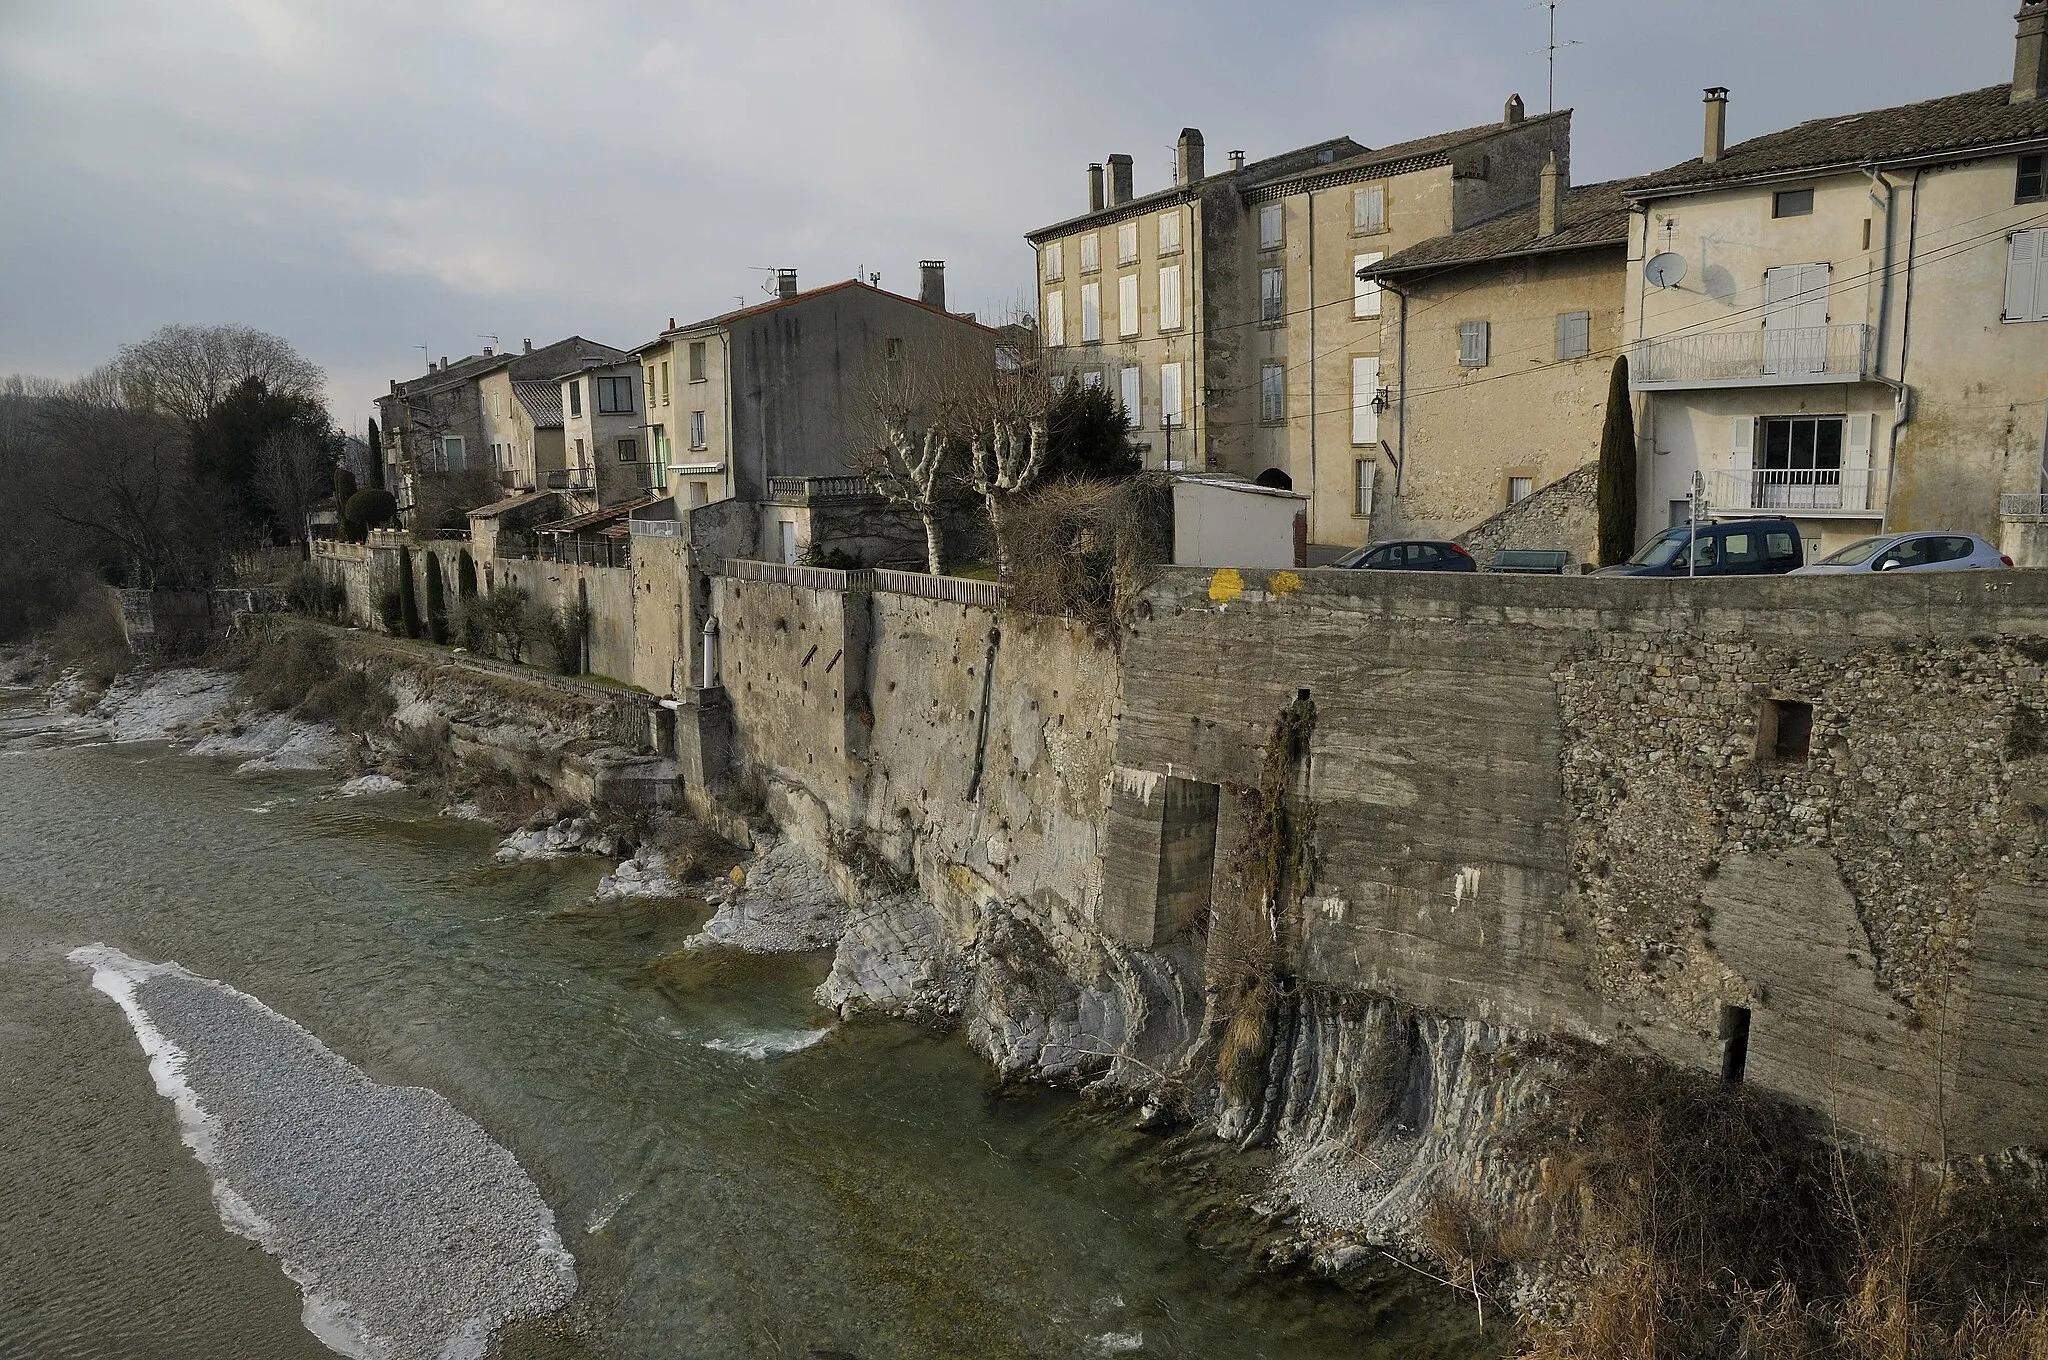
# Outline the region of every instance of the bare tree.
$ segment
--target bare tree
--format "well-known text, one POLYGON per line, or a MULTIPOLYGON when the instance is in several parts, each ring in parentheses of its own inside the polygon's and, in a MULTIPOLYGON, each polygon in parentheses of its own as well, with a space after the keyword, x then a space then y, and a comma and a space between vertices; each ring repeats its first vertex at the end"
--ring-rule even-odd
POLYGON ((114 364, 129 403, 164 412, 188 425, 205 415, 242 381, 256 377, 273 394, 322 400, 325 376, 320 368, 301 357, 283 338, 240 325, 208 326, 168 325, 139 344, 123 346, 114 364))
POLYGON ((303 429, 289 429, 270 436, 259 449, 255 486, 281 523, 291 526, 292 535, 302 546, 302 554, 310 558, 311 514, 314 505, 332 490, 333 459, 324 442, 303 429))
POLYGON ((943 513, 950 479, 956 478, 974 404, 989 382, 990 350, 970 339, 948 336, 942 341, 928 340, 907 355, 896 341, 877 358, 866 379, 871 452, 854 464, 880 496, 917 517, 924 529, 927 572, 936 575, 944 571, 943 513))
POLYGON ((891 421, 878 461, 867 473, 870 484, 889 501, 916 514, 924 529, 926 545, 926 571, 937 576, 944 571, 943 538, 938 509, 940 481, 953 447, 947 431, 937 425, 927 426, 919 436, 912 436, 907 413, 891 421))
POLYGON ((1038 481, 1046 465, 1050 410, 1057 392, 1040 355, 1027 346, 1037 332, 1011 328, 1011 333, 969 404, 969 479, 976 492, 982 496, 995 542, 999 573, 1007 578, 1011 569, 1008 514, 1016 497, 1030 490, 1038 481))

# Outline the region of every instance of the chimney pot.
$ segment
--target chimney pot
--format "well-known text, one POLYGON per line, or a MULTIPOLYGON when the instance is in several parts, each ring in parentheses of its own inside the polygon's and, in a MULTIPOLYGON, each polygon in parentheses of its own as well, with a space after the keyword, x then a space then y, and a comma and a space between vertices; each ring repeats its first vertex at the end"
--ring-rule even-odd
POLYGON ((1241 172, 1245 166, 1246 153, 1242 150, 1234 150, 1228 153, 1231 172, 1241 172))
POLYGON ((523 348, 523 352, 530 354, 533 348, 531 338, 527 338, 522 340, 523 348))
POLYGON ((668 329, 672 330, 676 329, 676 321, 674 317, 668 318, 668 329))
POLYGON ((2048 99, 2048 0, 2026 0, 2016 16, 2017 28, 2014 77, 2009 101, 2015 105, 2034 103, 2048 99))
POLYGON ((1517 93, 1510 96, 1504 107, 1503 126, 1511 128, 1521 124, 1525 119, 1525 105, 1520 95, 1517 93))
POLYGON ((942 312, 945 308, 945 264, 943 260, 922 260, 920 264, 920 302, 942 312))
POLYGON ((777 269, 776 274, 777 296, 783 299, 795 297, 798 291, 797 282, 797 271, 793 269, 777 269))
POLYGON ((1201 132, 1194 128, 1183 128, 1177 144, 1176 172, 1178 184, 1184 186, 1198 182, 1205 177, 1205 143, 1201 132))
POLYGON ((1557 234, 1561 226, 1561 200, 1566 178, 1559 165, 1556 153, 1552 151, 1540 175, 1538 236, 1547 238, 1557 234))
POLYGON ((1108 157, 1109 176, 1110 182, 1109 206, 1114 207, 1128 202, 1133 198, 1132 157, 1127 154, 1118 153, 1108 157))
POLYGON ((449 366, 449 360, 447 356, 442 356, 440 360, 440 367, 444 369, 449 366))
POLYGON ((1726 149, 1726 120, 1729 90, 1725 87, 1708 87, 1705 91, 1705 120, 1704 143, 1702 159, 1705 164, 1718 163, 1726 149))
POLYGON ((1089 211, 1094 212, 1100 211, 1105 207, 1104 191, 1104 175, 1101 163, 1090 163, 1088 167, 1088 193, 1089 211))
POLYGON ((484 357, 493 357, 493 347, 487 346, 483 348, 482 353, 484 357))

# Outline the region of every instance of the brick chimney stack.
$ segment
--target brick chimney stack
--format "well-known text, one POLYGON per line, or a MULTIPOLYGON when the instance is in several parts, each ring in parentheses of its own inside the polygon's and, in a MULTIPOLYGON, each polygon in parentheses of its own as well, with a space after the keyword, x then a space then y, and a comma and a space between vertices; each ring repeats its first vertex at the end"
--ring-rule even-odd
POLYGON ((2017 33, 2014 76, 2010 98, 2011 104, 2018 105, 2039 102, 2048 97, 2048 0, 2027 0, 2017 15, 2017 33))
POLYGON ((925 305, 941 311, 945 310, 945 264, 943 260, 924 260, 920 262, 921 279, 919 300, 925 305))
POLYGON ((1726 149, 1726 120, 1729 90, 1725 87, 1710 87, 1705 90, 1705 117, 1703 162, 1709 164, 1718 163, 1726 149))

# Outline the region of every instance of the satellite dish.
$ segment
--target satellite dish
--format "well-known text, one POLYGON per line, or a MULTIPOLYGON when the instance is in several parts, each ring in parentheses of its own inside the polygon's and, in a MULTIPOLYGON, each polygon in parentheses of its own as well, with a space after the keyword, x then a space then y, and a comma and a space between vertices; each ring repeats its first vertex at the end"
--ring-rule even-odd
POLYGON ((1687 267, 1685 259, 1677 253, 1667 251, 1658 254, 1646 262, 1645 277, 1648 283, 1660 289, 1679 285, 1686 275, 1687 267))

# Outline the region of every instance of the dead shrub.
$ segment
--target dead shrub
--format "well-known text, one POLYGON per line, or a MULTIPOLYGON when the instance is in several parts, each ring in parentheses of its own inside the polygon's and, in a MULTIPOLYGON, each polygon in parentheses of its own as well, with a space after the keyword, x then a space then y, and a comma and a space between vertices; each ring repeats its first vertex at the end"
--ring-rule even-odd
POLYGON ((56 672, 77 671, 93 690, 103 690, 135 663, 116 605, 106 590, 85 588, 48 634, 47 651, 51 668, 56 672))
POLYGON ((1172 559, 1172 480, 1166 473, 1148 473, 1120 481, 1059 481, 1017 499, 1006 514, 1008 604, 1017 610, 1076 618, 1101 637, 1114 638, 1156 565, 1172 559))

